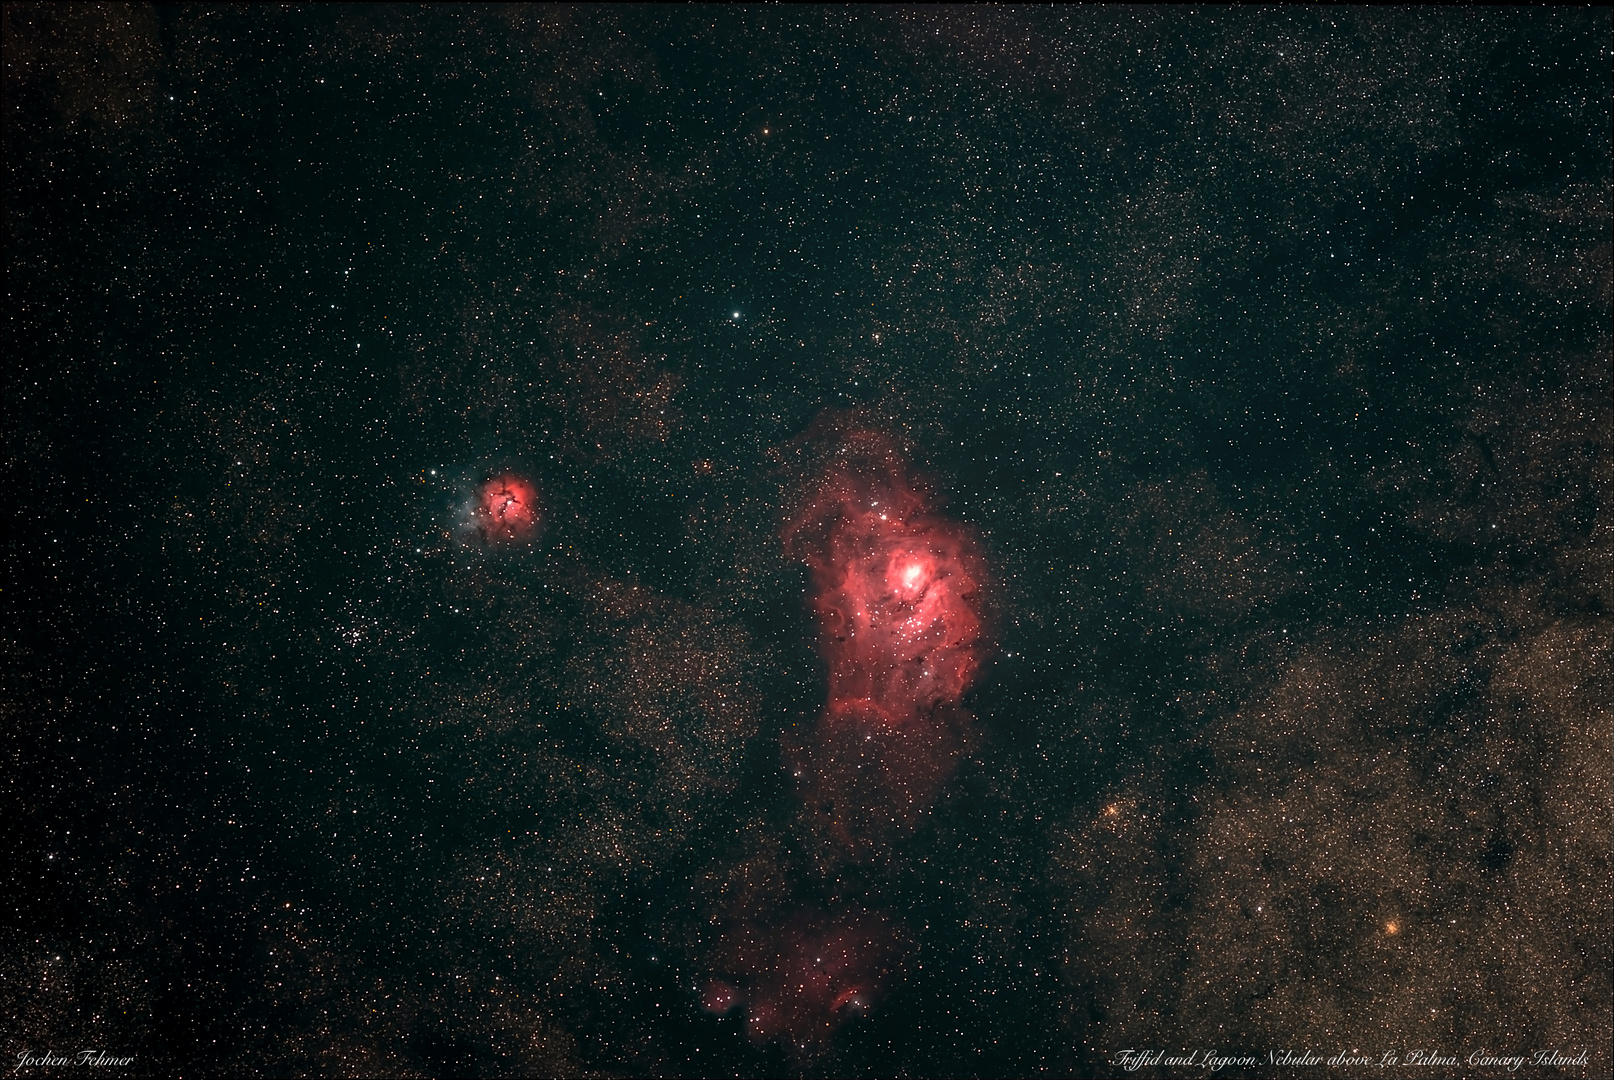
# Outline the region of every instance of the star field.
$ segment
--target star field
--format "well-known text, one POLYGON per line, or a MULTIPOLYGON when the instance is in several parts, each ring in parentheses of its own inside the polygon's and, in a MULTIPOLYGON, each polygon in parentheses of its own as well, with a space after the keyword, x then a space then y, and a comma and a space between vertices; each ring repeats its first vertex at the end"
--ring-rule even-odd
MULTIPOLYGON (((1471 1074, 1607 1076, 1614 1037, 1611 835, 1614 559, 1611 461, 1610 16, 1593 10, 247 7, 7 4, 4 9, 5 506, 0 1048, 25 1076, 59 1071, 15 1056, 103 1049, 138 1074, 1114 1076, 1121 1050, 1255 1055, 1218 1076, 1433 1076, 1421 1055, 1559 1055, 1514 1071, 1487 1058, 1471 1074), (1267 1054, 1346 1056, 1322 1068, 1267 1054)), ((1180 1076, 1163 1058, 1128 1075, 1180 1076)))

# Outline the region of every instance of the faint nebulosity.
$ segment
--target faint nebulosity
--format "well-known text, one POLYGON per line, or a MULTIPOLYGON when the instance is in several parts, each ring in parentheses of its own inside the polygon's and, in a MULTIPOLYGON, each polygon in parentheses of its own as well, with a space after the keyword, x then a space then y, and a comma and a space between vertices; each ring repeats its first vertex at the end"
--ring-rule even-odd
POLYGON ((1614 1039, 1611 733, 1614 729, 1610 14, 1600 10, 261 7, 14 3, 4 6, 5 292, 4 828, 8 840, 0 992, 4 1053, 132 1055, 138 1075, 1114 1075, 1122 1049, 1255 1056, 1217 1076, 1436 1076, 1414 1053, 1455 1056, 1447 1074, 1608 1076, 1614 1039), (1274 1065, 1279 1052, 1366 1055, 1376 1064, 1274 1065), (1468 1058, 1545 1053, 1516 1071, 1468 1058))

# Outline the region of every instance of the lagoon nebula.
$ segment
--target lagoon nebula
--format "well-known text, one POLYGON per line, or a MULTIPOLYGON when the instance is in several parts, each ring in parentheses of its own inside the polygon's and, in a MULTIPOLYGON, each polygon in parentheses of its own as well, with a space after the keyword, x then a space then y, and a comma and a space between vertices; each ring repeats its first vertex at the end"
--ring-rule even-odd
POLYGON ((907 830, 925 813, 972 740, 973 719, 958 704, 979 670, 983 650, 981 600, 984 566, 969 527, 936 511, 910 477, 897 451, 879 435, 852 427, 836 433, 840 444, 815 492, 784 530, 786 550, 809 567, 812 609, 827 677, 826 704, 812 734, 794 749, 793 771, 808 810, 819 813, 846 847, 866 851, 891 833, 907 830))

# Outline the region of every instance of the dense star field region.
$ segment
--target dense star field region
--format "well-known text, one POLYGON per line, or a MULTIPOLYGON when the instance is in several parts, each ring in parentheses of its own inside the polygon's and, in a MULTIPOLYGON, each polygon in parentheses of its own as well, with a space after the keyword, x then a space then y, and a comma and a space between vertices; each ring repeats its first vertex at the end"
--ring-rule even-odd
POLYGON ((1611 21, 1608 9, 1540 10, 225 6, 7 3, 4 7, 4 295, 0 1055, 23 1076, 85 1071, 37 1061, 96 1048, 137 1074, 847 1076, 1210 1075, 1171 1056, 1224 1054, 1220 1076, 1358 1076, 1505 1075, 1609 1076, 1614 1042, 1611 731, 1614 727, 1614 467, 1611 463, 1611 21))

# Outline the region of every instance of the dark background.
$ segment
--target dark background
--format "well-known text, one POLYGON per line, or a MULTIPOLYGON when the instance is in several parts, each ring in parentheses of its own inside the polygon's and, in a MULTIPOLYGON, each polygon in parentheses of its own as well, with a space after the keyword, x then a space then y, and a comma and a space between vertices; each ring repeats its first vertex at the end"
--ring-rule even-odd
POLYGON ((1610 1070, 1610 600, 1610 18, 1606 9, 1528 11, 254 7, 5 5, 4 728, 0 1050, 134 1054, 139 1072, 1105 1075, 1120 1048, 1591 1054, 1578 1076, 1610 1070), (779 734, 812 722, 824 694, 798 567, 783 555, 779 515, 810 477, 790 448, 825 409, 887 434, 981 538, 992 570, 993 657, 967 700, 985 737, 927 823, 874 866, 827 858, 801 823, 779 765, 779 734), (718 920, 786 903, 866 905, 892 914, 913 944, 876 1009, 809 1053, 749 1046, 738 1021, 697 1010, 718 920), (539 483, 546 527, 532 548, 484 551, 455 532, 474 483, 509 466, 539 483))

